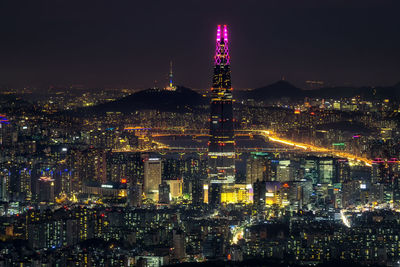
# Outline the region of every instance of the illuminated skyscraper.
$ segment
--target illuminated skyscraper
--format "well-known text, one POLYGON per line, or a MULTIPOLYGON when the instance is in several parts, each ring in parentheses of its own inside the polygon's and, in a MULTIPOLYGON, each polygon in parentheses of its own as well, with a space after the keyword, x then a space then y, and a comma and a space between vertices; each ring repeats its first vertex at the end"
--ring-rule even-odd
POLYGON ((211 102, 210 107, 211 111, 210 118, 210 129, 209 152, 208 151, 209 160, 208 175, 210 184, 209 203, 216 203, 220 202, 220 197, 224 186, 234 184, 235 180, 235 149, 233 119, 231 76, 229 51, 228 44, 228 32, 226 24, 221 30, 221 25, 217 26, 216 51, 214 59, 214 68, 213 85, 211 91, 211 102))
POLYGON ((161 184, 162 168, 162 163, 160 159, 158 158, 147 158, 149 159, 145 159, 144 166, 144 192, 147 198, 151 199, 156 202, 158 202, 159 198, 159 185, 161 184))

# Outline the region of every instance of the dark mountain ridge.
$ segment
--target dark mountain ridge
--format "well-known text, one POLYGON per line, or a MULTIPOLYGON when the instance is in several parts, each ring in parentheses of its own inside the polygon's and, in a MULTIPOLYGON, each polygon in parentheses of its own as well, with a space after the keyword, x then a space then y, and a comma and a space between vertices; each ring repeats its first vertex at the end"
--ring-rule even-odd
POLYGON ((133 112, 131 111, 150 109, 163 111, 184 112, 191 112, 203 105, 208 103, 207 99, 198 93, 186 87, 178 86, 175 91, 171 91, 159 89, 146 89, 117 100, 101 104, 90 108, 93 112, 133 112))
POLYGON ((332 98, 336 99, 345 98, 349 98, 359 96, 365 99, 371 99, 369 100, 377 99, 377 100, 386 98, 393 99, 400 99, 400 83, 392 86, 387 86, 367 87, 369 86, 359 87, 342 86, 334 87, 326 87, 314 90, 304 90, 295 86, 288 82, 282 80, 275 83, 259 88, 253 89, 237 96, 241 98, 253 99, 257 101, 265 101, 283 98, 296 99, 301 99, 305 97, 322 98, 332 98))

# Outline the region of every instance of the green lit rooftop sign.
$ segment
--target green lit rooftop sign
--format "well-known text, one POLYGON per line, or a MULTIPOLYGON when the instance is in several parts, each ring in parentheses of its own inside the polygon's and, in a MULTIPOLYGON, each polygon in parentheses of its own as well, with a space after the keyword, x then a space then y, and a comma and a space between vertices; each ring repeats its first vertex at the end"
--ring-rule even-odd
POLYGON ((267 156, 270 154, 266 152, 251 152, 252 155, 259 156, 267 156))

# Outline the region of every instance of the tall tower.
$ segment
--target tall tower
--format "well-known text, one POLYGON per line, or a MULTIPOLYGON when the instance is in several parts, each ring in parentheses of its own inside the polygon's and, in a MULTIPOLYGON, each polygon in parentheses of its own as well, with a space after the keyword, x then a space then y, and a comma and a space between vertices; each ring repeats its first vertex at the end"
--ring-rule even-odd
POLYGON ((167 87, 165 88, 166 90, 175 91, 176 89, 176 87, 173 82, 173 68, 172 61, 170 61, 170 66, 169 79, 169 83, 167 87))
POLYGON ((221 30, 221 25, 217 26, 216 51, 214 59, 214 66, 213 85, 211 89, 211 100, 210 107, 211 111, 210 118, 210 136, 208 154, 209 158, 208 175, 210 185, 209 192, 209 203, 214 204, 221 202, 221 194, 225 187, 234 184, 235 180, 235 145, 234 136, 232 98, 230 60, 228 44, 228 32, 226 24, 221 30))

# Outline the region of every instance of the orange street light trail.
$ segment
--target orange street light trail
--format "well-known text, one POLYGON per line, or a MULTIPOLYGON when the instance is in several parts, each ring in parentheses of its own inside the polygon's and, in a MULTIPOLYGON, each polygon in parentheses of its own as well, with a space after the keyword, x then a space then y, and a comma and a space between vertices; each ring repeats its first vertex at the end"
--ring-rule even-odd
POLYGON ((334 150, 303 143, 300 143, 296 142, 276 136, 272 131, 269 131, 265 130, 267 131, 260 131, 260 133, 264 136, 268 137, 270 141, 286 145, 292 146, 306 150, 331 154, 335 155, 335 156, 347 158, 354 161, 364 162, 367 166, 372 166, 372 160, 362 157, 346 152, 338 151, 334 150))

